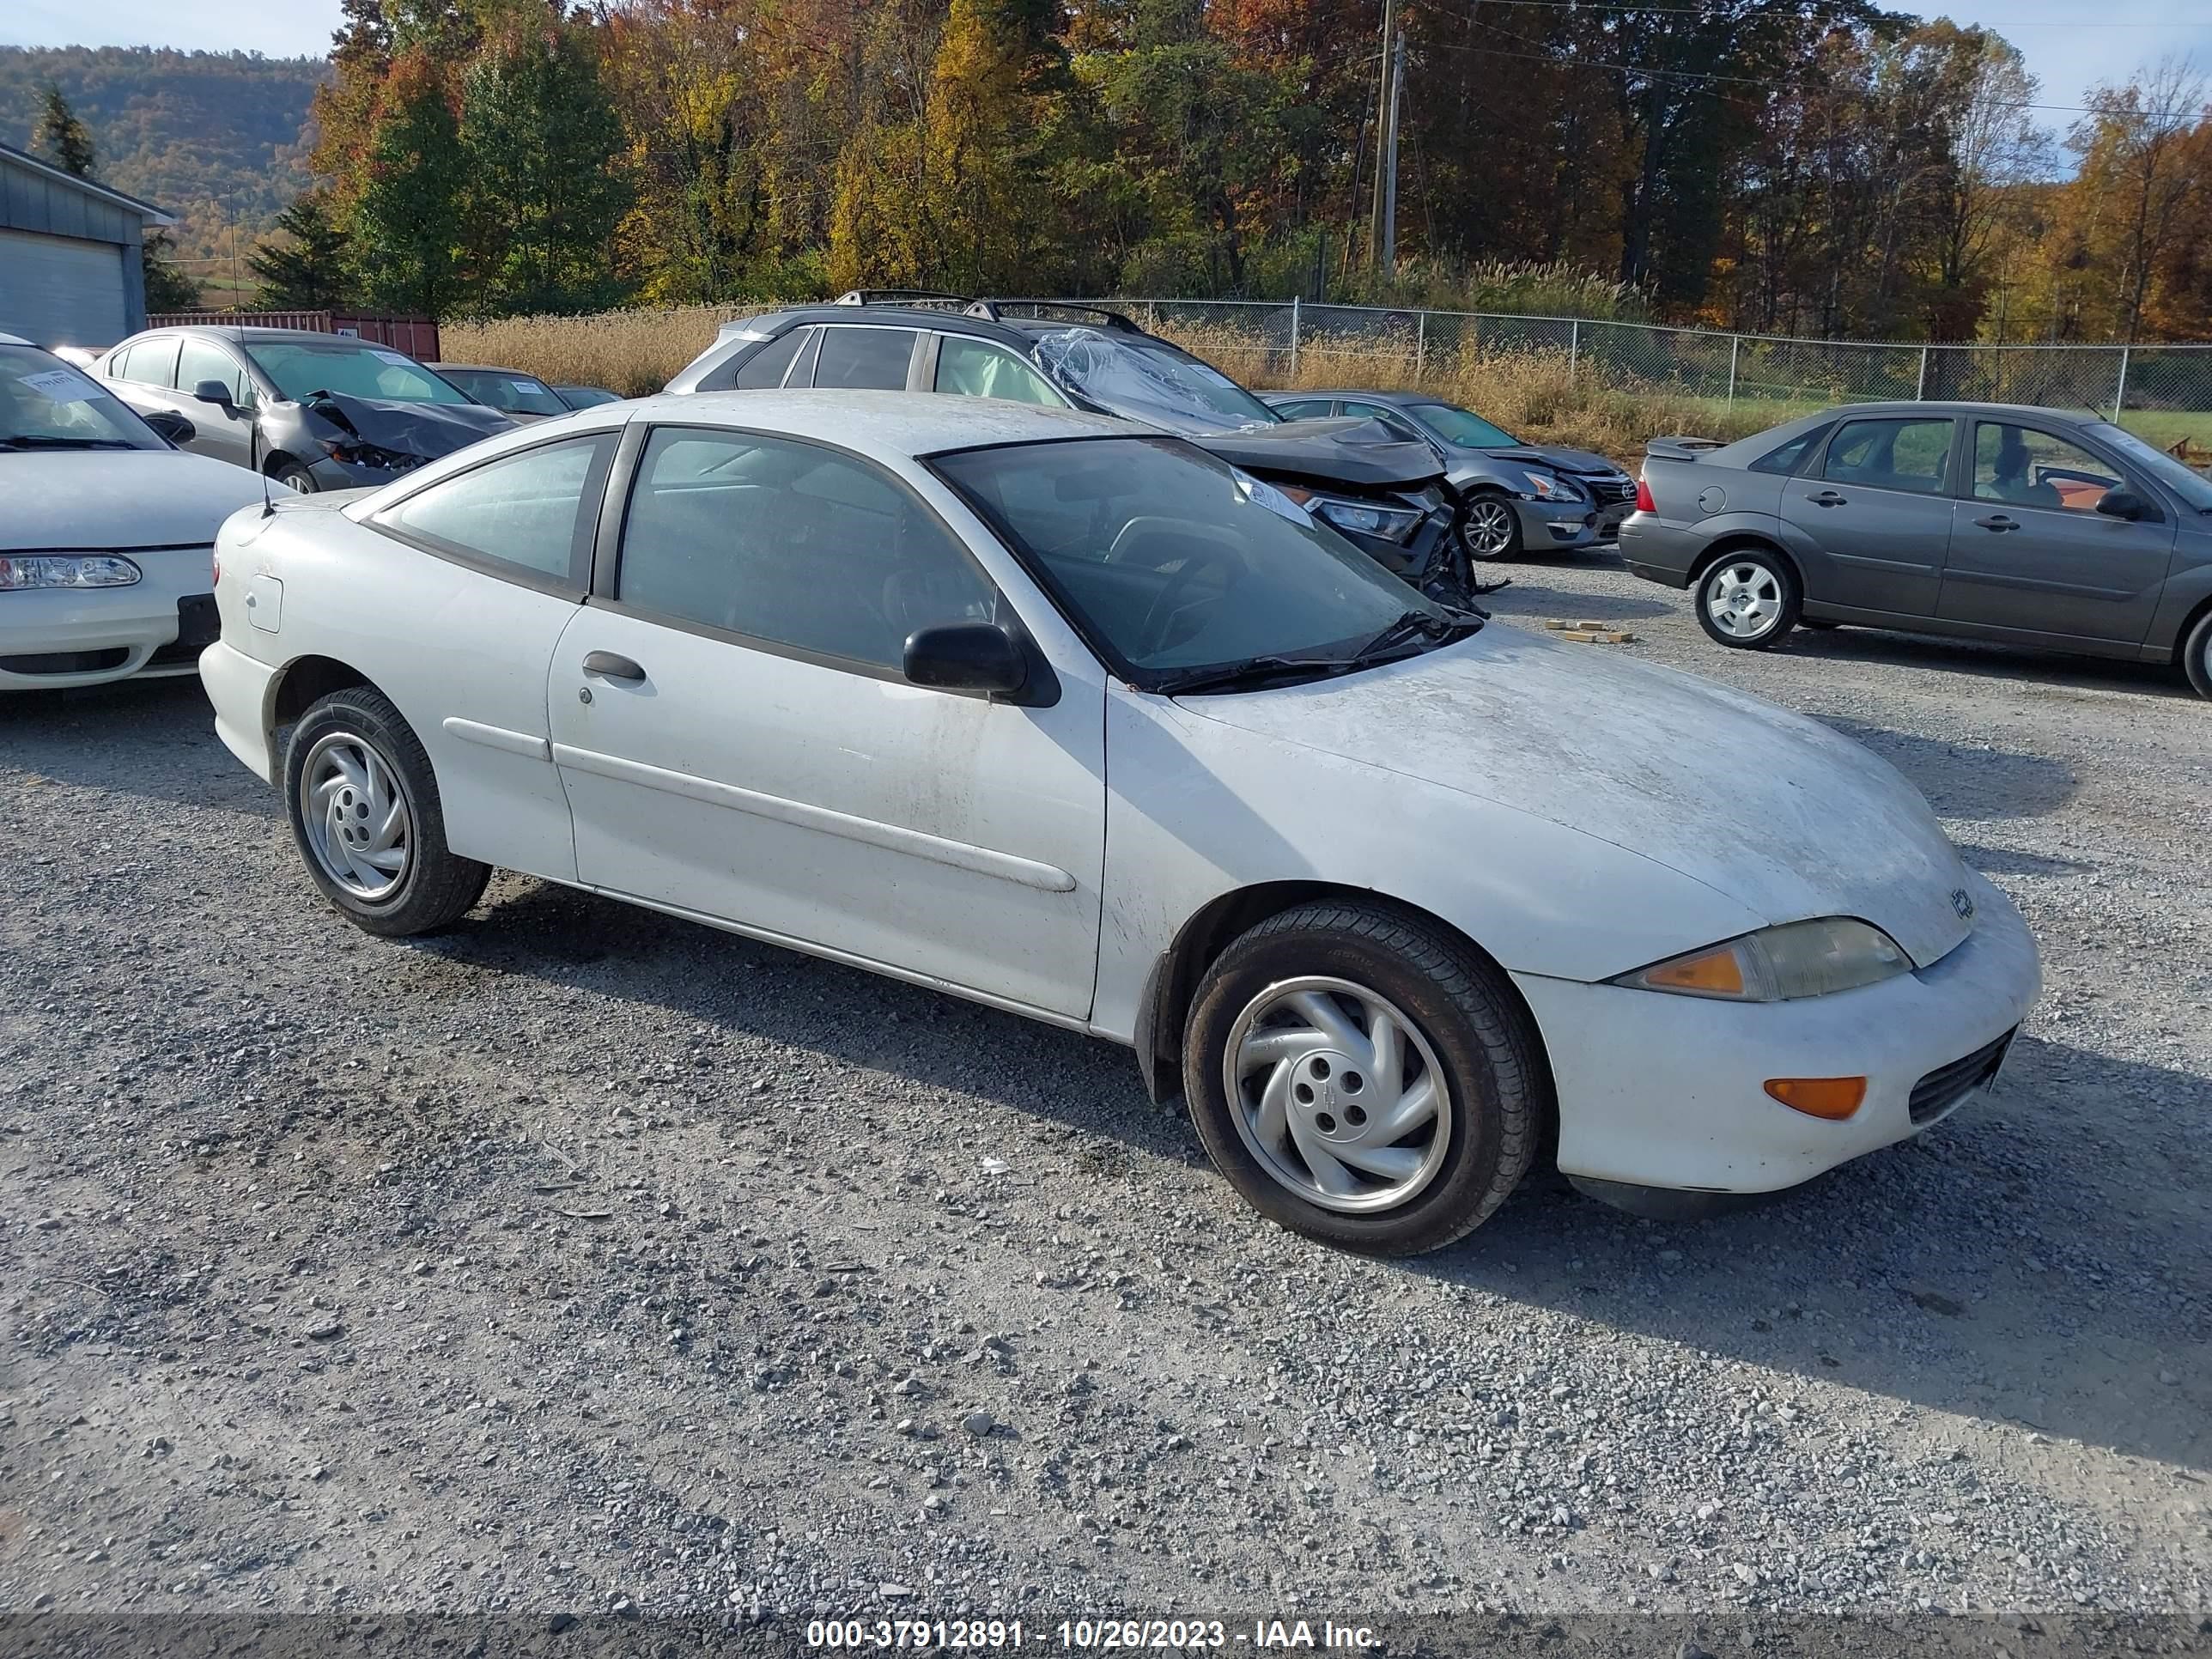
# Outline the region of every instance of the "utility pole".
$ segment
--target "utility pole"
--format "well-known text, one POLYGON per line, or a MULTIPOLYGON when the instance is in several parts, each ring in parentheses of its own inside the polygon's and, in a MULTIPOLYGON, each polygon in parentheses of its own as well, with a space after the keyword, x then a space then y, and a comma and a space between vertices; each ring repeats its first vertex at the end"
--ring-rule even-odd
POLYGON ((1376 161, 1373 189, 1368 252, 1370 264, 1379 270, 1383 268, 1382 251, 1388 190, 1385 180, 1390 171, 1392 140, 1389 131, 1395 77, 1393 44, 1395 38, 1396 13, 1395 0, 1382 0, 1380 64, 1376 114, 1376 161))
POLYGON ((1389 99, 1386 124, 1387 165, 1382 177, 1384 198, 1382 234, 1379 246, 1382 266, 1386 277, 1395 273, 1397 198, 1399 112, 1403 87, 1405 40, 1402 31, 1395 35, 1390 60, 1389 99))

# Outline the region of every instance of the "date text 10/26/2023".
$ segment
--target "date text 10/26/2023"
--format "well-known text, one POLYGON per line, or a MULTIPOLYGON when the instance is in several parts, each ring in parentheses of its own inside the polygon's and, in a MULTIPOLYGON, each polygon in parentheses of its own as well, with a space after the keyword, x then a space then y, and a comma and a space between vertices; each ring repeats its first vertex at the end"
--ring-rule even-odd
POLYGON ((808 1647, 824 1650, 980 1650, 1055 1646, 1064 1651, 1204 1651, 1241 1647, 1265 1650, 1364 1650, 1378 1641, 1370 1626, 1300 1620, 1255 1620, 1246 1625, 1203 1619, 1081 1619, 1042 1626, 1002 1620, 811 1620, 805 1630, 808 1647))

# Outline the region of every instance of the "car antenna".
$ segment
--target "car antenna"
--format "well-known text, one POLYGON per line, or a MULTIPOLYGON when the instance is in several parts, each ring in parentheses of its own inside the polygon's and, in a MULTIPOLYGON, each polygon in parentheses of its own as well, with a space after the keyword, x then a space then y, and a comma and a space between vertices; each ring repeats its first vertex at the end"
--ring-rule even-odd
POLYGON ((260 475, 264 503, 264 519, 273 515, 274 508, 270 489, 270 475, 266 469, 261 469, 260 475))

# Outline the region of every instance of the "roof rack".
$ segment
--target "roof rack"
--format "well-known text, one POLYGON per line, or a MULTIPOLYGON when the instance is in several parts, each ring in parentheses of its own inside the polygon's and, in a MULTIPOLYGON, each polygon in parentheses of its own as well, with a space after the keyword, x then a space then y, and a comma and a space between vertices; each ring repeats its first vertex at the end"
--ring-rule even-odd
POLYGON ((838 306, 863 307, 872 305, 950 304, 955 306, 968 305, 968 296, 945 292, 912 289, 865 289, 848 291, 837 297, 834 303, 838 306))
POLYGON ((967 307, 966 314, 990 320, 1000 320, 1009 309, 1033 316, 1044 312, 1072 313, 1101 320, 1109 330, 1139 334, 1146 331, 1124 313, 1107 307, 1054 299, 980 299, 967 307))

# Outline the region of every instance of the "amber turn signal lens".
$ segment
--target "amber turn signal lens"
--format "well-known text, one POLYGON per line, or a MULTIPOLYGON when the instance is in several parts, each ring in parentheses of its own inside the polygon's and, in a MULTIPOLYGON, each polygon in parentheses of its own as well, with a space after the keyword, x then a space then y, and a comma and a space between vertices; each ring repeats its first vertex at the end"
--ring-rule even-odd
POLYGON ((1653 988, 1735 997, 1743 995, 1746 987, 1741 961, 1732 945, 1674 961, 1645 971, 1644 981, 1653 988))
POLYGON ((1807 1115, 1832 1121, 1849 1119, 1863 1101, 1868 1080, 1862 1076, 1852 1077, 1768 1079, 1764 1085, 1765 1092, 1782 1103, 1807 1115))

